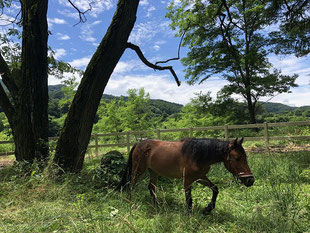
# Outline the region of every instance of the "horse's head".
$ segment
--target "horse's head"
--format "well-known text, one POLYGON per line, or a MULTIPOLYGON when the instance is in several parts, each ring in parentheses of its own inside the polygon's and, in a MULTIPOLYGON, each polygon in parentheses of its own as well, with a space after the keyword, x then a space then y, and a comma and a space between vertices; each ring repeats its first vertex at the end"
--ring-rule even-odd
POLYGON ((246 186, 248 187, 252 186, 255 180, 255 179, 248 165, 247 158, 244 148, 242 147, 243 137, 239 142, 237 137, 236 139, 229 143, 228 148, 229 146, 229 151, 227 155, 224 160, 225 167, 237 178, 246 186))

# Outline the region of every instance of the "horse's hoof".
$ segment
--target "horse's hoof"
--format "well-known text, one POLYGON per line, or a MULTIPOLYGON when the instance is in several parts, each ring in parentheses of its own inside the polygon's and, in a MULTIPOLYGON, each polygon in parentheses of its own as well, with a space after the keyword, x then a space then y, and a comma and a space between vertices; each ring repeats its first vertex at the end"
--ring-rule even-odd
POLYGON ((209 206, 207 207, 205 207, 202 212, 204 215, 209 215, 212 210, 213 209, 209 206))

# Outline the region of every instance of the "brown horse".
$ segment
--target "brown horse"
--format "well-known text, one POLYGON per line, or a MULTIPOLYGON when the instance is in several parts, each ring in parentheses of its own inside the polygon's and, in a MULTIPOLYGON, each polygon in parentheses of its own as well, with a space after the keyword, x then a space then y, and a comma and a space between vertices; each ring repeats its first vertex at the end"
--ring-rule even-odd
POLYGON ((189 138, 179 141, 173 142, 147 139, 140 142, 133 146, 130 152, 126 170, 119 187, 124 187, 130 183, 132 188, 136 184, 139 179, 145 172, 148 169, 150 173, 150 181, 148 186, 151 195, 155 204, 157 204, 155 192, 158 176, 174 178, 183 178, 186 201, 189 212, 192 208, 192 200, 191 193, 192 183, 196 181, 203 185, 208 186, 213 192, 212 200, 206 208, 204 208, 203 213, 208 214, 211 210, 215 208, 216 199, 218 194, 218 188, 206 176, 212 164, 223 162, 227 170, 233 174, 237 178, 247 187, 252 186, 255 180, 248 165, 246 154, 242 146, 243 138, 239 141, 237 139, 231 142, 214 139, 197 139, 189 138))

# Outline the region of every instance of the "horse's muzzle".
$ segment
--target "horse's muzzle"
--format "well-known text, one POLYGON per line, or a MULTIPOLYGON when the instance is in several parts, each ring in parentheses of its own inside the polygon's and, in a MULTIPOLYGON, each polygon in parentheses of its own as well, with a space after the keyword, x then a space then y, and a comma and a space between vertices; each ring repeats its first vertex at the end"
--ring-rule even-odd
POLYGON ((238 177, 243 184, 247 187, 249 187, 253 185, 255 181, 255 179, 253 175, 251 174, 238 174, 238 177))

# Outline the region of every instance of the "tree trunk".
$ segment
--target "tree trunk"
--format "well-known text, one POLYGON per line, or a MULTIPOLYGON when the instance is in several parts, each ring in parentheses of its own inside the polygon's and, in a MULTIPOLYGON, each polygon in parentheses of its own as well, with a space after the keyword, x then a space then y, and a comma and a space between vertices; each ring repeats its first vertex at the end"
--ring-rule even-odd
POLYGON ((250 117, 250 123, 252 124, 256 124, 257 122, 256 123, 256 118, 255 107, 253 103, 250 95, 247 95, 247 101, 248 109, 250 117))
POLYGON ((20 87, 20 103, 27 105, 28 111, 30 115, 32 130, 34 139, 33 140, 35 149, 34 154, 35 158, 40 159, 46 158, 48 155, 48 98, 47 69, 48 65, 47 58, 47 42, 48 38, 47 19, 47 14, 48 0, 24 0, 22 3, 22 22, 23 26, 22 43, 22 80, 23 86, 20 87))
POLYGON ((29 117, 30 116, 29 114, 25 114, 25 110, 23 113, 20 108, 18 112, 17 110, 17 114, 14 118, 14 122, 11 126, 15 145, 15 156, 17 161, 26 161, 30 163, 32 163, 35 157, 35 143, 32 128, 31 121, 29 117))
MULTIPOLYGON (((21 1, 22 7, 22 23, 23 27, 22 40, 22 54, 21 77, 21 84, 19 88, 19 102, 20 106, 17 106, 18 115, 15 123, 18 125, 24 123, 30 124, 32 133, 30 131, 30 127, 26 126, 19 126, 15 127, 16 134, 15 138, 26 137, 32 137, 34 151, 32 156, 40 160, 46 158, 48 155, 48 94, 47 71, 48 67, 47 56, 47 41, 48 39, 47 16, 48 0, 26 0, 21 1)), ((28 145, 28 143, 21 143, 24 145, 28 145)), ((17 145, 18 149, 21 145, 17 145)), ((31 155, 23 155, 27 157, 31 155)))
POLYGON ((102 40, 98 48, 87 67, 70 108, 58 141, 54 160, 63 170, 73 172, 78 172, 82 169, 84 158, 90 138, 94 119, 105 87, 114 69, 125 50, 127 41, 135 22, 139 0, 119 0, 116 11, 106 34, 102 40))
POLYGON ((4 88, 0 84, 0 104, 9 121, 13 134, 15 146, 15 155, 17 161, 26 161, 32 163, 35 158, 41 160, 48 156, 48 114, 47 110, 48 106, 47 69, 48 68, 47 57, 47 41, 48 37, 47 24, 47 14, 48 0, 21 0, 22 24, 23 28, 22 39, 21 69, 16 69, 11 72, 9 67, 0 53, 0 71, 2 79, 9 93, 5 92, 4 88))

